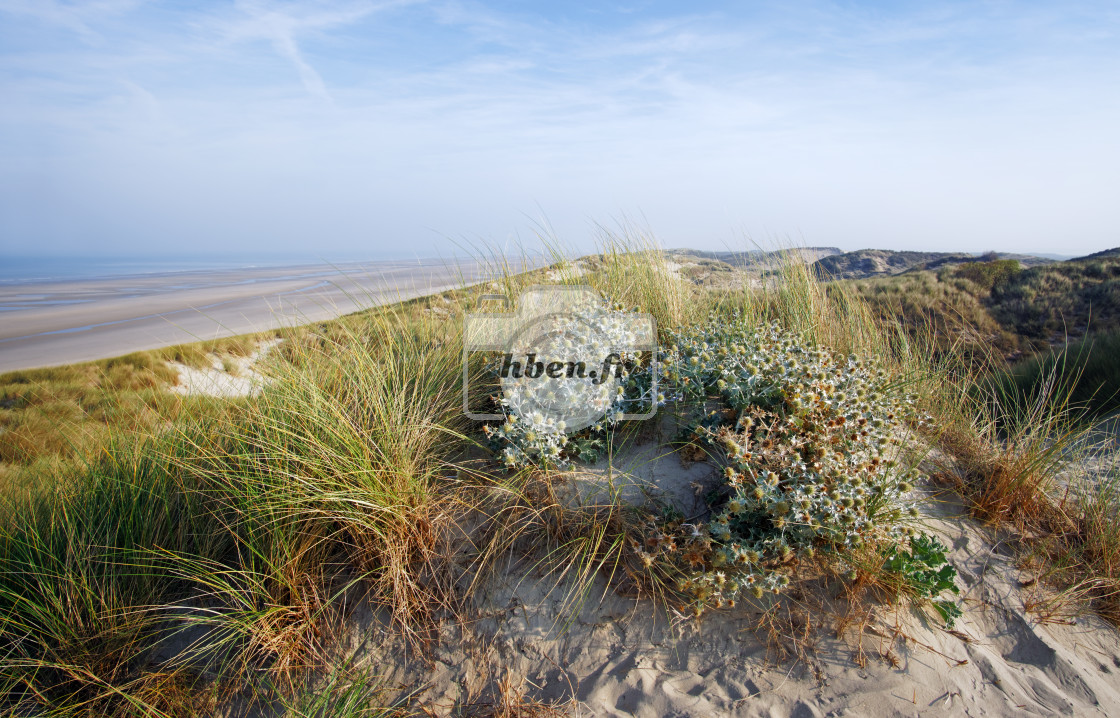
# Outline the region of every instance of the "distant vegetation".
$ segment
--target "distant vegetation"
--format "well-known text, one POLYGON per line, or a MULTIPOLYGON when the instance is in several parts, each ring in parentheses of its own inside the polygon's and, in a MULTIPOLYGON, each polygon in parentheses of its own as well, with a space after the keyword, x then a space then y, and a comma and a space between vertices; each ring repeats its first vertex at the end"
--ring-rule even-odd
POLYGON ((881 275, 894 275, 939 260, 947 260, 960 262, 972 260, 972 256, 962 253, 949 253, 876 250, 868 249, 826 257, 815 261, 814 267, 824 279, 840 279, 863 278, 881 275))
POLYGON ((813 262, 813 268, 823 280, 854 279, 865 279, 871 277, 893 275, 920 270, 936 270, 943 267, 977 263, 986 263, 999 260, 1013 260, 1024 266, 1037 266, 1050 263, 1050 259, 1029 255, 990 252, 979 256, 964 253, 903 251, 865 249, 826 256, 813 262))
POLYGON ((1067 336, 1074 338, 1083 336, 1090 331, 1103 332, 1120 328, 1120 256, 1073 260, 1027 269, 992 287, 989 302, 991 314, 1000 324, 1031 340, 1037 348, 1064 342, 1067 336))
POLYGON ((827 257, 844 254, 841 249, 833 247, 795 247, 797 248, 769 250, 758 249, 741 251, 711 251, 688 249, 667 250, 669 257, 687 257, 714 261, 735 267, 757 267, 778 266, 785 258, 811 262, 827 257))
POLYGON ((993 288, 1006 284, 1022 270, 1019 261, 1010 259, 1002 260, 997 260, 974 262, 963 264, 955 271, 956 276, 970 280, 979 288, 990 292, 993 288))
POLYGON ((911 336, 929 344, 937 352, 961 351, 969 357, 1012 362, 1030 355, 1064 345, 1067 339, 1078 339, 1090 332, 1108 332, 1120 328, 1120 257, 1109 256, 1024 267, 1016 260, 997 259, 944 266, 936 270, 909 271, 895 276, 866 279, 854 282, 857 291, 883 319, 897 318, 911 336))

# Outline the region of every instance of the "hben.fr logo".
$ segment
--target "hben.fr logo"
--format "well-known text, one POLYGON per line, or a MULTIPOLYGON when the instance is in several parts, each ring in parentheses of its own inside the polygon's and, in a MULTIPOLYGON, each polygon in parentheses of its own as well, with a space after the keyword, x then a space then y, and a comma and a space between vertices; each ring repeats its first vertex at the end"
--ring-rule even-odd
MULTIPOLYGON (((628 366, 635 364, 641 352, 656 352, 656 327, 652 315, 610 310, 595 290, 585 286, 532 286, 519 297, 517 313, 476 313, 466 316, 464 328, 464 410, 469 418, 484 420, 504 420, 505 414, 473 412, 469 405, 468 354, 474 351, 493 352, 501 354, 499 373, 503 405, 518 418, 561 426, 569 433, 593 425, 619 403, 628 366)), ((617 412, 614 419, 647 419, 654 415, 657 405, 650 401, 649 412, 617 412)), ((656 376, 654 372, 652 394, 656 397, 656 376)))

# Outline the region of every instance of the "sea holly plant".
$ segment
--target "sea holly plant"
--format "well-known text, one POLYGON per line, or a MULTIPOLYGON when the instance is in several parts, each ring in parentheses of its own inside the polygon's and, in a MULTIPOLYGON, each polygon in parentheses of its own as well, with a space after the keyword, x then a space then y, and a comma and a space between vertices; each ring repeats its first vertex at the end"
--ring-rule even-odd
POLYGON ((474 324, 467 324, 468 343, 483 347, 505 344, 505 352, 491 358, 486 369, 502 390, 496 401, 499 414, 475 418, 502 419, 500 424, 483 428, 493 448, 507 468, 565 466, 574 456, 593 462, 605 448, 611 431, 624 419, 650 417, 658 402, 652 375, 657 333, 651 317, 617 304, 608 306, 591 288, 537 287, 522 294, 519 314, 509 318, 478 314, 474 324))
POLYGON ((695 599, 694 610, 732 604, 745 592, 757 597, 788 585, 791 565, 825 551, 840 560, 866 545, 900 545, 913 531, 906 521, 919 513, 908 497, 920 473, 901 459, 901 447, 907 431, 924 420, 914 408, 916 400, 895 387, 887 371, 870 359, 837 354, 817 347, 774 324, 759 326, 738 317, 713 317, 705 324, 678 334, 660 359, 665 385, 690 419, 688 441, 703 446, 712 458, 724 464, 721 486, 714 496, 710 521, 689 526, 691 534, 667 544, 679 548, 679 555, 655 557, 677 562, 684 571, 677 587, 695 599))
POLYGON ((902 581, 903 589, 919 600, 929 600, 948 628, 952 628, 956 619, 963 615, 960 607, 953 601, 939 598, 946 590, 954 594, 960 594, 955 582, 957 571, 948 561, 945 554, 947 549, 937 538, 924 534, 910 537, 909 551, 897 546, 886 560, 884 568, 898 576, 902 581))
MULTIPOLYGON (((686 423, 685 440, 722 466, 720 485, 708 494, 709 520, 653 522, 630 545, 643 568, 668 567, 680 577, 676 585, 698 614, 711 607, 732 606, 745 594, 758 598, 787 586, 795 563, 824 553, 856 575, 849 559, 866 547, 890 549, 903 546, 916 533, 910 524, 920 514, 910 495, 921 473, 906 461, 902 450, 908 433, 929 419, 916 411, 916 397, 905 392, 885 368, 872 359, 828 351, 775 324, 759 325, 737 315, 711 317, 706 323, 675 333, 659 352, 656 368, 629 368, 615 400, 621 402, 650 393, 649 375, 656 369, 662 381, 655 403, 672 402, 686 423)), ((601 421, 571 439, 556 427, 541 426, 510 416, 499 428, 489 430, 493 440, 503 442, 503 459, 512 466, 541 462, 562 463, 586 446, 589 455, 617 422, 620 410, 613 407, 601 421)), ((921 562, 938 558, 926 543, 912 543, 903 567, 923 566, 948 580, 953 567, 921 562)), ((911 595, 932 598, 946 589, 916 569, 907 574, 911 595)), ((949 621, 956 606, 944 602, 935 604, 949 621)))

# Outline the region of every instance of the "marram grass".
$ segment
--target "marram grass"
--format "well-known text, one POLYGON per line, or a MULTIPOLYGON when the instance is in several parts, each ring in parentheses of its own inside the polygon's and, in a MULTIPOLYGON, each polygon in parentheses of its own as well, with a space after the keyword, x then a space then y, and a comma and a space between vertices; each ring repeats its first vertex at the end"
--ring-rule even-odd
MULTIPOLYGON (((0 533, 0 710, 17 715, 186 716, 257 702, 287 715, 404 715, 368 667, 337 659, 337 641, 351 609, 363 601, 382 608, 415 650, 423 651, 436 618, 470 612, 472 593, 485 587, 487 572, 507 570, 520 556, 557 577, 576 579, 570 602, 578 606, 596 575, 670 605, 683 599, 675 581, 684 574, 673 562, 647 562, 649 538, 676 518, 627 505, 614 493, 592 506, 571 507, 552 495, 547 471, 505 471, 491 460, 479 427, 462 417, 461 325, 463 312, 476 310, 478 294, 512 293, 547 276, 508 271, 492 285, 411 301, 289 331, 262 368, 270 382, 257 397, 157 415, 146 434, 127 436, 115 431, 93 451, 41 478, 37 491, 7 491, 0 533)), ((966 457, 960 491, 976 497, 988 466, 1049 466, 1043 443, 1018 442, 1010 455, 993 423, 975 422, 959 398, 972 379, 961 364, 930 362, 920 342, 874 317, 857 293, 845 285, 823 285, 801 264, 789 260, 757 284, 715 295, 678 276, 653 243, 632 232, 605 236, 601 253, 555 281, 589 284, 620 302, 656 316, 662 342, 702 332, 710 312, 755 326, 770 324, 824 352, 877 358, 885 401, 909 401, 935 418, 925 435, 966 457)), ((1115 515, 1115 490, 1082 504, 1061 504, 1084 540, 1065 546, 1074 573, 1060 577, 1075 591, 1087 581, 1114 581, 1120 553, 1106 517, 1115 515)), ((722 496, 731 540, 716 538, 723 553, 741 530, 741 516, 764 515, 769 524, 796 512, 763 491, 762 503, 731 507, 732 494, 722 496)), ((872 580, 890 552, 875 553, 865 544, 848 557, 861 584, 872 580)), ((784 561, 779 543, 751 549, 784 561)), ((715 550, 698 558, 716 579, 715 550)), ((851 481, 838 504, 861 497, 851 481)))

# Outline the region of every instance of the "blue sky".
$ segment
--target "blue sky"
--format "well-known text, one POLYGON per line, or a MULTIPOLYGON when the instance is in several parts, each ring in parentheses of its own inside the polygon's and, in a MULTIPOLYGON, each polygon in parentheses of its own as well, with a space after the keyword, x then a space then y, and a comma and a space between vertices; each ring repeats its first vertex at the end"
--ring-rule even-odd
POLYGON ((1120 244, 1120 7, 1115 3, 927 2, 562 3, 434 1, 188 2, 0 0, 0 254, 299 254, 331 259, 449 253, 459 245, 530 241, 544 223, 569 247, 591 248, 596 226, 628 222, 649 228, 664 245, 717 249, 778 241, 857 248, 1085 253, 1120 244))

